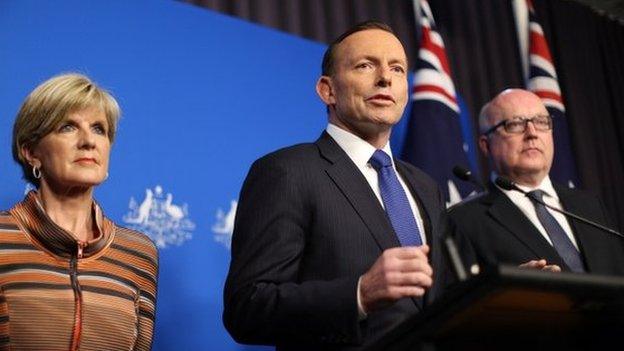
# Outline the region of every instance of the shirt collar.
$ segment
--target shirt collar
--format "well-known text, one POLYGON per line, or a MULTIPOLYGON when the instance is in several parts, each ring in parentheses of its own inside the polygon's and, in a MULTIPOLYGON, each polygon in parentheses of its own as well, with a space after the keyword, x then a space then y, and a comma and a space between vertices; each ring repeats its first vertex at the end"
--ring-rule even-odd
MULTIPOLYGON (((359 167, 365 167, 368 163, 373 154, 377 149, 366 141, 355 135, 331 123, 329 123, 326 129, 327 132, 347 154, 352 161, 359 167)), ((392 160, 393 157, 389 141, 382 149, 382 150, 389 155, 392 160)), ((394 166, 394 159, 393 161, 392 161, 394 166)))
MULTIPOLYGON (((532 187, 519 184, 516 183, 516 186, 526 192, 529 192, 535 190, 540 190, 544 193, 546 197, 550 197, 558 200, 558 197, 553 185, 548 175, 543 178, 539 185, 536 187, 532 187)), ((498 176, 494 171, 491 175, 491 180, 496 186, 500 190, 505 194, 513 196, 520 193, 516 191, 512 190, 507 190, 503 189, 496 185, 495 180, 498 176)))

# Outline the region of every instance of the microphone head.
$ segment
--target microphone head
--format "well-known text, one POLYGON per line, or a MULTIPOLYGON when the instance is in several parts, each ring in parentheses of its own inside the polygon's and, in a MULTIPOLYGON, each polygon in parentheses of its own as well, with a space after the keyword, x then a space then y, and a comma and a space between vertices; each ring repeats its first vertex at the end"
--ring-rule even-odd
POLYGON ((516 190, 517 187, 516 186, 513 182, 506 178, 498 176, 495 180, 495 184, 505 190, 516 190))
POLYGON ((461 166, 457 165, 453 167, 452 171, 455 176, 464 181, 470 181, 472 177, 472 175, 471 171, 461 166))

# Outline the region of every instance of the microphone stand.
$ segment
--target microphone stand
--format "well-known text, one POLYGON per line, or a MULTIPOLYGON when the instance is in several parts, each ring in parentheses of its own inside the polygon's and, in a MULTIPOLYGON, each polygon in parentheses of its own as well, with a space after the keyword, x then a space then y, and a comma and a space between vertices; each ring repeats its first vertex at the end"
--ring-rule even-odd
POLYGON ((541 200, 532 196, 530 196, 527 192, 520 188, 513 182, 508 179, 499 176, 495 180, 496 185, 506 190, 512 190, 520 192, 534 201, 554 211, 577 220, 581 222, 592 226, 596 228, 609 233, 617 236, 624 239, 624 235, 612 229, 590 220, 579 216, 573 213, 563 210, 557 208, 547 204, 541 200))

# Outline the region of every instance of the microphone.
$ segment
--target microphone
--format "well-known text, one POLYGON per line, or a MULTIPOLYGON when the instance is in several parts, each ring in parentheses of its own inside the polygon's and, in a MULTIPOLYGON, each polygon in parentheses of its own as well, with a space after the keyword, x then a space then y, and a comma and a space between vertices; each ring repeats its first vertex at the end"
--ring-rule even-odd
POLYGON ((526 192, 517 186, 515 183, 508 179, 503 177, 498 176, 495 180, 495 184, 497 185, 503 189, 508 191, 513 190, 518 191, 522 193, 526 196, 528 196, 526 192))
MULTIPOLYGON (((449 261, 452 271, 459 282, 464 281, 468 279, 468 274, 466 268, 463 263, 458 248, 454 239, 449 233, 443 237, 443 243, 444 251, 449 261)), ((483 185, 472 176, 472 172, 470 170, 458 165, 453 167, 452 171, 455 176, 461 180, 470 182, 483 192, 484 189, 483 185)), ((478 266, 476 267, 471 267, 471 273, 475 275, 478 271, 478 266)))
POLYGON ((453 167, 452 171, 455 176, 461 180, 470 182, 471 183, 477 187, 480 191, 484 191, 485 189, 481 182, 475 179, 473 176, 472 172, 468 169, 458 165, 457 165, 453 167))
POLYGON ((582 217, 570 212, 563 210, 557 208, 549 205, 537 198, 530 196, 527 192, 520 188, 513 182, 506 178, 498 176, 495 180, 495 184, 505 190, 512 190, 520 192, 534 201, 554 211, 562 214, 566 216, 577 220, 581 222, 592 226, 603 231, 610 233, 624 239, 624 235, 612 229, 590 220, 582 217))
POLYGON ((455 241, 451 236, 447 234, 443 240, 444 249, 448 259, 450 263, 451 268, 456 278, 461 282, 467 280, 467 275, 466 270, 463 264, 455 241))

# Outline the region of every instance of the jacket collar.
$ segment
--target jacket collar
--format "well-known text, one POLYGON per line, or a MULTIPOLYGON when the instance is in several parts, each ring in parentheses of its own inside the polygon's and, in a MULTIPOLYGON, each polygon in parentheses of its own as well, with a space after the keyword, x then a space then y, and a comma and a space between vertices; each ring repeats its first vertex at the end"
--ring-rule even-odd
POLYGON ((401 246, 399 242, 384 210, 364 177, 353 162, 327 132, 323 132, 321 136, 316 142, 322 157, 326 159, 330 164, 324 170, 345 196, 368 228, 376 242, 382 251, 389 248, 401 246))
POLYGON ((497 221, 525 245, 528 249, 534 253, 536 257, 540 257, 560 266, 565 269, 569 269, 565 263, 560 257, 551 244, 549 244, 536 228, 522 212, 498 187, 491 183, 488 183, 489 193, 485 194, 481 201, 489 205, 488 214, 497 221))
POLYGON ((82 243, 71 233, 65 230, 52 221, 48 216, 38 199, 37 191, 30 191, 23 201, 18 203, 9 211, 17 220, 20 227, 40 245, 53 254, 65 258, 70 258, 77 255, 79 246, 82 245, 82 257, 84 258, 92 256, 109 246, 113 239, 115 231, 115 227, 114 223, 104 216, 100 207, 94 200, 92 204, 92 212, 97 228, 97 237, 87 242, 82 243))

